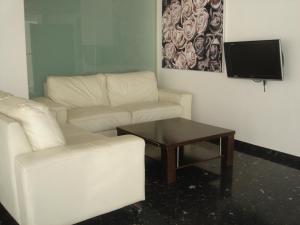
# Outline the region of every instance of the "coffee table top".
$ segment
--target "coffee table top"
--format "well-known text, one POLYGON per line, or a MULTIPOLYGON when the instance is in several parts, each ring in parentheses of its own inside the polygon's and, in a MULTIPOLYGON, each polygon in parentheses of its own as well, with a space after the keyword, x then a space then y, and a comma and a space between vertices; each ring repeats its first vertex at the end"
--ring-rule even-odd
POLYGON ((155 144, 168 146, 177 145, 183 145, 212 139, 230 135, 235 133, 235 131, 218 127, 196 122, 194 121, 181 118, 176 118, 170 119, 156 121, 130 125, 117 127, 117 130, 126 133, 135 135, 155 144))

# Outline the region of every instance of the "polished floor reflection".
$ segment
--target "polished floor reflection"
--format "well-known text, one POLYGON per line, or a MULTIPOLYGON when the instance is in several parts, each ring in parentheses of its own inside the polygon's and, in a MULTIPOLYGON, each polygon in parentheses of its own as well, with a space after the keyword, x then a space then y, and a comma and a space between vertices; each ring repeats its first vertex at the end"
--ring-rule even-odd
MULTIPOLYGON (((218 159, 201 163, 193 167, 189 167, 179 170, 177 176, 177 183, 169 186, 161 183, 160 178, 160 163, 151 159, 146 160, 146 200, 137 206, 131 206, 79 223, 78 225, 187 225, 289 225, 298 225, 300 220, 300 170, 275 163, 267 160, 236 152, 235 155, 233 170, 228 169, 221 172, 218 159)), ((10 225, 15 224, 2 208, 0 211, 0 225, 10 225)), ((153 151, 159 153, 159 150, 151 149, 150 154, 154 155, 153 151)), ((190 155, 196 159, 197 155, 190 155)))

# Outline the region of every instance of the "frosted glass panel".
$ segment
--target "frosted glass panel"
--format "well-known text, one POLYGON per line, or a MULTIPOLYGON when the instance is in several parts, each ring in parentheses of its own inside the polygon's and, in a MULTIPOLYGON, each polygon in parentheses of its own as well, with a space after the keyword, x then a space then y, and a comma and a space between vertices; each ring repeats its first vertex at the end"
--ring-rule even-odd
POLYGON ((123 72, 143 70, 155 70, 155 48, 156 31, 155 27, 156 17, 156 0, 25 0, 26 35, 29 78, 30 97, 43 96, 43 85, 48 75, 64 75, 91 74, 99 72, 123 72))

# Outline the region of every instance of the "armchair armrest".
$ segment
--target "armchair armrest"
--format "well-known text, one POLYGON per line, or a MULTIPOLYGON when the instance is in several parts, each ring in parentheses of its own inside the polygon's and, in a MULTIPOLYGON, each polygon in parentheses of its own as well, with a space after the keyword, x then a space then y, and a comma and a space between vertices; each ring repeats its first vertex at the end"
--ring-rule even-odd
POLYGON ((191 115, 192 99, 192 95, 189 93, 172 90, 164 89, 159 89, 159 101, 162 102, 169 102, 181 105, 183 109, 182 116, 182 117, 187 119, 191 119, 191 115))
POLYGON ((39 225, 74 224, 78 222, 125 206, 145 199, 144 189, 145 185, 144 160, 144 150, 145 144, 143 140, 135 136, 127 135, 125 136, 115 137, 96 141, 84 144, 54 148, 20 155, 16 157, 16 168, 18 192, 20 200, 21 220, 24 224, 39 225))
POLYGON ((62 123, 66 123, 67 117, 67 107, 58 103, 57 103, 46 97, 40 97, 33 99, 33 100, 45 105, 46 105, 53 114, 58 122, 62 123))

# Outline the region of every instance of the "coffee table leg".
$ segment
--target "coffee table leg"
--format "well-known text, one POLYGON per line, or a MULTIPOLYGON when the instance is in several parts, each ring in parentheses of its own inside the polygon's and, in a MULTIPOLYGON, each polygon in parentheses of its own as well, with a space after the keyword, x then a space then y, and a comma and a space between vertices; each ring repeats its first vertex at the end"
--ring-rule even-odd
POLYGON ((177 169, 180 165, 184 157, 184 146, 178 146, 176 152, 176 167, 177 169))
POLYGON ((164 181, 168 184, 175 183, 176 181, 176 148, 169 147, 169 148, 162 146, 161 148, 161 152, 162 170, 162 176, 164 181))
POLYGON ((233 165, 233 161, 234 143, 234 135, 227 135, 229 136, 222 137, 221 142, 222 143, 221 150, 222 162, 222 167, 228 167, 233 165))
POLYGON ((228 197, 232 195, 232 179, 233 171, 232 167, 226 167, 228 168, 223 168, 221 171, 220 189, 221 198, 222 197, 228 197))

